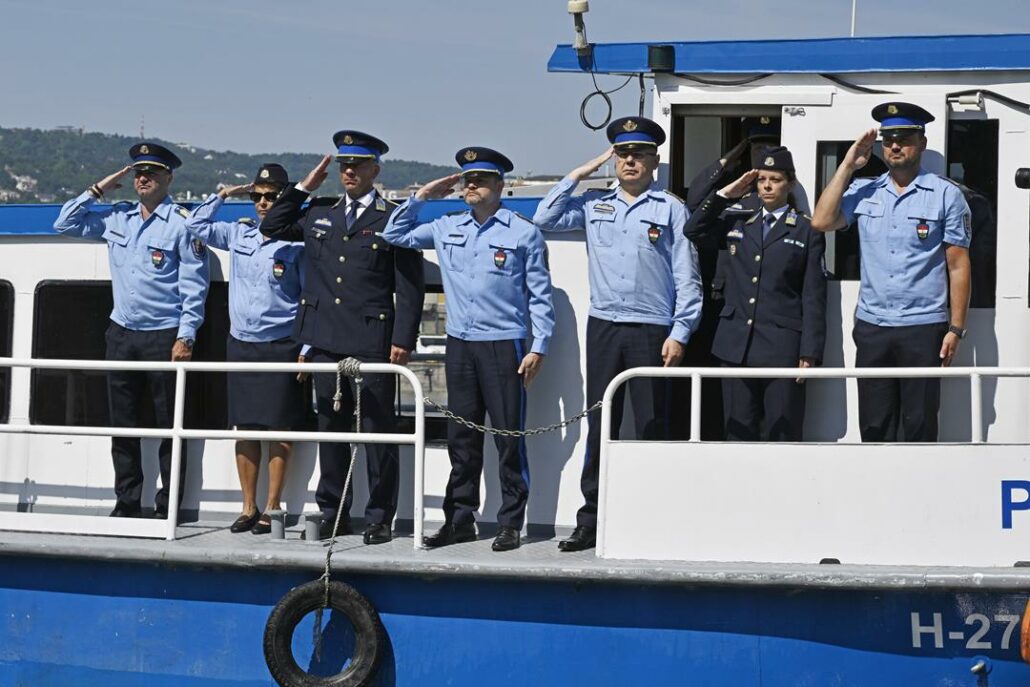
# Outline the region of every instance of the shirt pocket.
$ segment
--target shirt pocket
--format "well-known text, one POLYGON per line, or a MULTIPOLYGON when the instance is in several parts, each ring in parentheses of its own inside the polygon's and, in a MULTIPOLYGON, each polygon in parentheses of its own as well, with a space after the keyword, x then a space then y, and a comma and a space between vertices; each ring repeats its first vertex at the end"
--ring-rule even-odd
POLYGON ((441 245, 440 258, 444 268, 453 272, 464 272, 466 259, 465 255, 468 238, 467 234, 450 233, 445 236, 441 239, 441 245))
POLYGON ((254 264, 254 259, 255 245, 236 244, 232 246, 231 265, 235 277, 249 282, 253 281, 257 268, 254 264))
POLYGON ((509 276, 519 271, 518 260, 517 244, 512 242, 492 242, 488 244, 490 249, 490 263, 487 273, 499 276, 509 276))
POLYGON ((878 242, 883 241, 886 233, 886 224, 884 220, 884 203, 868 199, 863 199, 857 205, 854 212, 860 233, 861 240, 869 242, 878 242))
POLYGON ((109 252, 112 264, 118 267, 124 265, 131 252, 129 245, 129 237, 127 233, 123 233, 125 230, 118 228, 107 228, 101 237, 108 242, 109 252))
POLYGON ((364 241, 360 247, 361 263, 370 270, 376 271, 381 270, 386 268, 391 257, 392 250, 392 246, 380 237, 374 235, 371 241, 364 241))
POLYGON ((155 237, 147 240, 146 245, 146 259, 153 271, 159 274, 169 274, 177 269, 179 261, 178 243, 174 238, 166 237, 155 237))
POLYGON ((313 258, 317 259, 320 255, 324 244, 329 233, 330 226, 315 224, 306 230, 304 239, 305 249, 313 258))
POLYGON ((615 233, 615 216, 614 213, 610 215, 602 214, 593 214, 588 224, 588 243, 602 247, 609 247, 613 245, 615 233))
POLYGON ((931 250, 939 246, 943 237, 944 213, 941 207, 909 207, 905 213, 905 223, 901 228, 901 235, 906 245, 911 245, 920 250, 931 250))
POLYGON ((270 256, 263 261, 268 281, 274 290, 281 293, 295 301, 300 293, 299 267, 296 254, 290 251, 281 251, 270 256))

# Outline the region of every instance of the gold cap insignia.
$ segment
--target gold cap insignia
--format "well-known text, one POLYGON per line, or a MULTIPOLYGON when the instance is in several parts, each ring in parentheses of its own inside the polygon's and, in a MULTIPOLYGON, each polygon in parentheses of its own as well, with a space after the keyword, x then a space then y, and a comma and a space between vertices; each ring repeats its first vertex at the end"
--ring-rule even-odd
POLYGON ((469 149, 464 154, 464 159, 469 162, 475 161, 477 159, 477 155, 476 151, 469 149))
POLYGON ((630 132, 635 131, 638 127, 637 123, 632 120, 627 120, 623 126, 624 131, 630 132))
POLYGON ((146 145, 142 145, 139 150, 140 154, 145 154, 143 155, 149 154, 149 147, 146 145))
POLYGON ((892 104, 888 106, 887 111, 888 114, 894 115, 898 114, 898 110, 897 106, 892 104))
POLYGON ((775 164, 775 160, 772 156, 768 156, 763 163, 767 166, 772 166, 775 164))
POLYGON ((342 140, 343 144, 347 145, 351 145, 353 142, 353 138, 349 135, 345 135, 342 140))
POLYGON ((762 116, 759 120, 761 124, 766 125, 770 124, 772 122, 771 121, 770 117, 766 116, 762 116))
POLYGON ((270 174, 268 169, 262 169, 260 173, 260 178, 266 179, 269 178, 270 174))

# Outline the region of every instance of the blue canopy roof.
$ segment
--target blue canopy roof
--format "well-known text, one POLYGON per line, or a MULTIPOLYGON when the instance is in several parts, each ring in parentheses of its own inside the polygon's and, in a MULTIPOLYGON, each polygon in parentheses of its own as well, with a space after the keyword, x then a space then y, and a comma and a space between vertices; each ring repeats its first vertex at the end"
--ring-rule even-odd
POLYGON ((589 58, 581 59, 570 45, 558 45, 547 64, 550 72, 590 72, 627 74, 648 73, 648 45, 672 45, 675 50, 675 72, 697 74, 904 72, 990 70, 1030 70, 1030 34, 998 34, 992 35, 925 36, 736 41, 622 43, 594 44, 592 64, 589 58))

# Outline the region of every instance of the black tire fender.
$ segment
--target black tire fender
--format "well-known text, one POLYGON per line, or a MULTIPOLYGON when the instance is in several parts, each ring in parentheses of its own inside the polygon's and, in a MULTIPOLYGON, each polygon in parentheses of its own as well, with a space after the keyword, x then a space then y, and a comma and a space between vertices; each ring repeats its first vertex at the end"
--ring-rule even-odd
POLYGON ((371 684, 378 671, 384 653, 385 632, 377 612, 370 602, 352 587, 342 582, 332 580, 329 584, 329 608, 345 615, 353 626, 355 633, 355 644, 349 667, 334 676, 316 676, 307 673, 298 665, 292 651, 292 639, 298 623, 308 614, 323 606, 325 598, 325 583, 321 579, 292 588, 273 608, 266 625, 263 642, 266 663, 272 676, 281 687, 365 687, 371 684))

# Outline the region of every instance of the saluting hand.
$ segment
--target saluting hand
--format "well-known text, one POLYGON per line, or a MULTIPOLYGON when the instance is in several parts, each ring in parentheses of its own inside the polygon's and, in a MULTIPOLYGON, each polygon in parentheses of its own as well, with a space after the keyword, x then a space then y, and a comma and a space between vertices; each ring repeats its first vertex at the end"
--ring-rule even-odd
POLYGON ((125 166, 120 170, 106 177, 96 184, 104 194, 110 191, 121 188, 121 180, 132 171, 132 166, 125 166))
POLYGON ((415 194, 416 198, 420 200, 440 199, 445 197, 451 193, 460 179, 460 173, 456 173, 430 182, 421 187, 415 194))
POLYGON ((877 134, 876 129, 869 129, 857 139, 848 151, 841 165, 846 166, 853 171, 860 169, 868 163, 872 155, 872 148, 875 143, 877 134))
POLYGON ((750 190, 758 175, 758 170, 752 169, 745 173, 735 181, 720 190, 720 194, 731 199, 739 199, 750 190))
POLYGON ((248 193, 253 190, 255 184, 251 183, 246 184, 229 186, 224 187, 218 191, 218 195, 224 199, 235 196, 240 196, 248 193))
POLYGON ((590 176, 595 172, 611 158, 614 153, 614 147, 608 147, 605 152, 588 162, 570 172, 569 176, 575 180, 579 181, 590 176))
POLYGON ((960 338, 952 332, 948 332, 945 336, 943 340, 939 355, 942 367, 946 367, 950 366, 958 350, 960 343, 960 338))
POLYGON ((528 389, 530 385, 541 369, 544 361, 544 356, 538 353, 532 352, 526 355, 522 360, 518 369, 517 373, 523 377, 524 388, 528 389))
POLYGON ((678 366, 685 354, 685 348, 683 344, 675 339, 668 337, 663 344, 661 354, 664 367, 673 367, 678 366))
POLYGON ((328 177, 327 169, 333 159, 333 155, 325 155, 319 163, 302 181, 301 186, 311 194, 320 187, 328 177))
POLYGON ((740 142, 724 154, 720 161, 724 166, 730 162, 737 160, 741 157, 750 145, 750 140, 746 138, 740 142))

